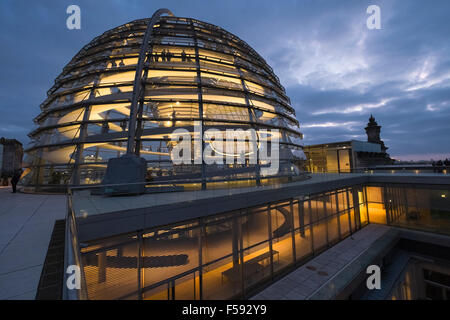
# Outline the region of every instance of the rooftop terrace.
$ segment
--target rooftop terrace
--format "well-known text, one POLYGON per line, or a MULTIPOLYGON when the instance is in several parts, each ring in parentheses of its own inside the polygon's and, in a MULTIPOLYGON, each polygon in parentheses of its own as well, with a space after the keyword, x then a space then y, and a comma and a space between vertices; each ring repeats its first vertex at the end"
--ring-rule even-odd
MULTIPOLYGON (((74 189, 72 199, 78 227, 78 236, 80 241, 111 236, 118 234, 196 218, 259 205, 264 203, 296 197, 300 197, 353 186, 372 184, 392 184, 413 187, 449 189, 450 183, 450 175, 436 174, 393 173, 365 174, 349 174, 312 174, 309 180, 258 187, 234 188, 199 191, 174 192, 145 194, 139 196, 105 197, 93 194, 87 189, 74 189)), ((0 188, 0 283, 0 299, 34 299, 55 220, 67 218, 67 197, 63 195, 12 194, 9 188, 0 188)))

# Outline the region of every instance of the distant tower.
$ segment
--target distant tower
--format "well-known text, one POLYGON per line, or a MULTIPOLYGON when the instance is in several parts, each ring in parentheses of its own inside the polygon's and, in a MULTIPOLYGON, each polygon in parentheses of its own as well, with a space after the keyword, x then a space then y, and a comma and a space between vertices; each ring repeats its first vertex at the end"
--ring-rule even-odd
POLYGON ((389 148, 385 147, 384 143, 380 138, 380 132, 381 126, 379 126, 375 120, 375 119, 372 114, 371 116, 368 123, 366 128, 365 128, 368 139, 368 142, 380 144, 381 146, 382 152, 387 152, 385 151, 389 148))

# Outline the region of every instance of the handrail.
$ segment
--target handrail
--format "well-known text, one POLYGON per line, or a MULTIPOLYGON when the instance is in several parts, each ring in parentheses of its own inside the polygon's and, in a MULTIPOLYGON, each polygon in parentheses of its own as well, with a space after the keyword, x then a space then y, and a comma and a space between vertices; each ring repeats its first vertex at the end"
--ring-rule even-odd
POLYGON ((75 216, 72 205, 72 193, 69 187, 68 189, 67 202, 67 212, 66 219, 65 240, 64 265, 63 300, 88 300, 87 288, 80 251, 75 216), (67 285, 67 281, 70 275, 66 272, 68 267, 72 265, 78 266, 80 271, 80 282, 81 286, 80 289, 69 289, 67 285))
MULTIPOLYGON (((176 179, 174 175, 174 179, 163 180, 159 180, 140 182, 125 183, 115 184, 100 184, 102 183, 77 186, 71 186, 67 189, 72 193, 72 190, 77 190, 96 189, 105 187, 124 186, 140 185, 153 186, 157 187, 162 185, 166 185, 175 186, 182 184, 197 184, 201 182, 201 178, 176 179)), ((282 174, 270 176, 263 177, 262 179, 266 180, 274 179, 287 178, 291 178, 293 182, 308 179, 310 178, 306 172, 306 173, 295 176, 287 174, 282 174)), ((210 178, 205 181, 208 183, 231 182, 248 181, 252 181, 256 179, 253 177, 245 177, 241 178, 229 179, 230 178, 217 179, 215 180, 210 178)), ((223 189, 238 189, 240 188, 232 185, 226 188, 220 188, 223 189)), ((274 185, 272 184, 262 184, 263 187, 274 185)), ((179 190, 173 191, 167 191, 167 190, 163 192, 180 192, 179 190)), ((214 189, 206 189, 209 190, 216 190, 214 189)))

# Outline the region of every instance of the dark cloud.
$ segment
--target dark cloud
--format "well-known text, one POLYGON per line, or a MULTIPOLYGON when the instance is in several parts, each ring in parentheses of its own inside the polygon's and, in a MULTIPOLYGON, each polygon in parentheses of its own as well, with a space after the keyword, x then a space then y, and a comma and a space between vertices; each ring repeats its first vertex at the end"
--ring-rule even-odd
POLYGON ((28 143, 27 133, 33 128, 32 120, 39 112, 39 106, 56 77, 82 46, 104 31, 135 19, 149 17, 159 7, 168 7, 178 16, 192 17, 219 25, 247 42, 264 57, 273 68, 286 88, 305 133, 305 144, 354 139, 365 140, 364 129, 371 112, 383 127, 382 134, 392 155, 407 158, 450 156, 450 19, 450 2, 446 0, 422 1, 311 0, 261 1, 167 1, 107 0, 93 1, 41 1, 5 0, 0 3, 1 49, 0 54, 1 73, 0 136, 14 137, 28 143), (82 30, 72 31, 65 28, 66 9, 69 4, 78 4, 82 11, 82 30), (366 25, 366 9, 371 3, 381 6, 382 30, 367 30, 366 25))

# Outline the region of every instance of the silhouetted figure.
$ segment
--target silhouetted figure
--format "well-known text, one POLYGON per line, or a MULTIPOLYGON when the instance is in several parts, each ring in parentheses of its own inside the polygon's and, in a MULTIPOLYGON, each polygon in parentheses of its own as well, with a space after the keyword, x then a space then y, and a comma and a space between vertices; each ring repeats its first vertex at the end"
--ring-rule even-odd
POLYGON ((437 161, 436 165, 437 167, 437 171, 438 173, 442 173, 443 171, 443 164, 442 160, 438 160, 440 161, 437 161))
POLYGON ((102 125, 101 133, 104 134, 105 134, 109 132, 109 123, 105 122, 102 125))
POLYGON ((176 111, 173 111, 171 115, 172 123, 172 127, 176 126, 175 125, 176 111))
POLYGON ((154 181, 153 180, 152 172, 153 171, 149 170, 146 172, 146 176, 145 180, 148 182, 154 181))
POLYGON ((173 55, 171 55, 173 54, 169 52, 171 51, 167 51, 166 56, 168 62, 170 62, 173 55))
POLYGON ((182 62, 185 62, 186 60, 186 54, 184 50, 183 50, 181 54, 181 58, 182 62))
POLYGON ((119 64, 120 67, 126 66, 125 65, 123 61, 123 59, 122 59, 119 64))
POLYGON ((166 53, 165 48, 161 53, 161 57, 163 62, 167 61, 166 60, 166 53))
POLYGON ((50 184, 57 185, 61 184, 61 176, 62 178, 61 172, 57 171, 54 171, 51 176, 50 184))
POLYGON ((127 121, 126 120, 122 120, 120 127, 121 127, 123 131, 125 131, 127 127, 127 121))
POLYGON ((22 170, 20 169, 16 170, 15 170, 12 178, 11 181, 13 193, 16 193, 17 189, 17 183, 19 182, 21 174, 22 174, 22 170))

